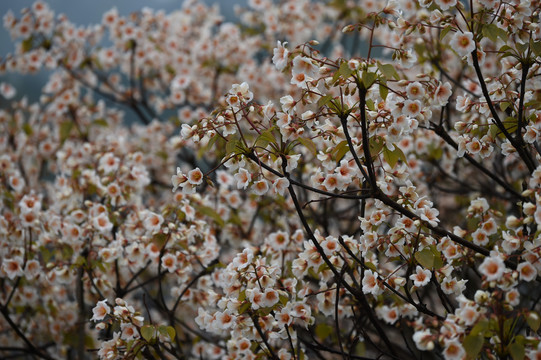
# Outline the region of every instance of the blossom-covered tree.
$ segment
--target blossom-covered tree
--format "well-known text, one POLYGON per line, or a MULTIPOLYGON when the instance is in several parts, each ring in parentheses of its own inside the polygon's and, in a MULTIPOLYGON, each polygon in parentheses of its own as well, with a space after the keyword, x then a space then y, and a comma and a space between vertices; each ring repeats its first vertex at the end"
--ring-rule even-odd
POLYGON ((217 8, 186 0, 179 11, 168 14, 146 8, 126 16, 113 9, 105 13, 100 24, 80 27, 39 0, 19 15, 7 12, 3 22, 16 43, 15 52, 2 58, 0 71, 30 74, 49 68, 50 75, 37 102, 30 101, 5 81, 0 87, 4 108, 0 109, 0 353, 1 357, 133 359, 275 359, 538 358, 541 354, 538 272, 541 268, 541 158, 540 1, 371 1, 251 0, 245 9, 238 8, 239 24, 225 22, 217 8))

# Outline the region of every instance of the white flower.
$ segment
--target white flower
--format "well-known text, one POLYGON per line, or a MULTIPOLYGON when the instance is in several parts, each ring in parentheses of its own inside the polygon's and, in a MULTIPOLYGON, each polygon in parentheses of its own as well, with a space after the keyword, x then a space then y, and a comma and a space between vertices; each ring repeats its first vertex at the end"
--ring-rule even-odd
POLYGON ((428 284, 431 278, 431 271, 427 269, 423 269, 421 266, 417 265, 416 269, 416 273, 410 275, 410 280, 414 281, 414 286, 418 287, 422 287, 428 284))
POLYGON ((262 297, 262 307, 271 307, 279 301, 279 295, 277 291, 271 288, 267 288, 264 293, 262 297))
POLYGON ((417 63, 417 56, 415 52, 413 52, 413 49, 408 49, 407 52, 401 54, 399 58, 400 65, 404 68, 407 69, 411 68, 413 65, 417 63))
POLYGON ((244 82, 239 85, 240 84, 233 84, 232 87, 229 92, 230 94, 239 96, 244 102, 248 102, 252 100, 253 98, 253 94, 249 89, 249 84, 245 82, 244 82))
POLYGON ((451 339, 447 339, 443 341, 445 341, 445 345, 443 355, 445 360, 461 360, 465 357, 466 353, 465 350, 462 345, 457 338, 453 338, 451 339))
POLYGON ((296 56, 293 61, 293 66, 292 73, 294 76, 298 74, 303 74, 307 77, 313 78, 317 75, 319 70, 318 66, 314 64, 310 58, 305 57, 301 56, 296 56))
POLYGON ((290 184, 289 180, 287 178, 283 177, 281 178, 279 178, 273 182, 273 188, 276 193, 280 195, 284 195, 285 191, 286 191, 290 184))
POLYGON ((6 273, 8 278, 12 280, 16 277, 22 276, 23 274, 23 259, 19 256, 15 256, 14 258, 10 259, 4 259, 3 263, 2 264, 2 270, 6 273))
POLYGON ((133 324, 129 323, 121 323, 121 332, 122 330, 121 338, 128 341, 137 338, 139 338, 139 332, 138 330, 133 324))
POLYGON ((517 270, 520 276, 520 279, 528 282, 534 280, 537 276, 537 270, 531 263, 527 262, 522 262, 517 266, 517 270))
POLYGON ((251 175, 246 169, 242 168, 240 168, 238 172, 234 176, 234 177, 237 182, 237 188, 240 189, 246 189, 251 179, 251 175))
POLYGON ((413 336, 413 339, 415 343, 417 348, 422 351, 429 350, 429 351, 433 349, 434 347, 433 337, 429 329, 423 329, 425 330, 420 330, 415 332, 413 336))
POLYGON ((485 276, 487 281, 493 281, 497 280, 501 278, 505 270, 505 266, 504 262, 501 257, 496 254, 491 254, 491 257, 486 257, 479 267, 480 273, 485 276))
POLYGON ((204 176, 199 167, 188 172, 187 177, 188 182, 193 185, 200 185, 203 181, 204 176))
POLYGON ((93 315, 91 319, 91 321, 100 321, 104 319, 107 314, 111 311, 110 307, 106 304, 107 300, 106 298, 105 300, 99 301, 98 302, 96 306, 92 309, 93 315))
POLYGON ((363 293, 377 295, 381 293, 382 291, 379 285, 377 278, 377 274, 370 270, 366 270, 362 281, 362 289, 363 293))
POLYGON ((273 56, 272 60, 278 70, 281 71, 285 68, 287 64, 287 60, 289 52, 286 48, 287 42, 284 42, 283 44, 279 41, 277 41, 277 46, 273 51, 273 56))
POLYGON ((299 154, 295 155, 286 155, 287 162, 286 171, 289 172, 290 172, 296 168, 297 168, 299 159, 300 159, 301 155, 299 154))
POLYGON ((452 92, 452 87, 450 83, 446 82, 447 83, 440 83, 434 94, 434 101, 433 105, 436 105, 440 107, 443 106, 447 105, 449 97, 451 96, 452 92))
POLYGON ((232 262, 232 266, 236 269, 240 270, 246 268, 252 262, 254 255, 252 250, 248 248, 243 250, 243 252, 239 254, 234 258, 232 262))
POLYGON ((423 220, 427 222, 432 226, 437 226, 437 225, 439 221, 438 217, 439 213, 439 210, 432 208, 428 206, 424 206, 424 207, 418 210, 421 220, 423 220))
POLYGON ((473 34, 470 32, 460 33, 462 32, 456 32, 451 39, 449 44, 452 49, 460 56, 465 56, 469 54, 476 49, 476 45, 473 39, 473 34))
POLYGON ((172 91, 173 90, 181 90, 185 89, 190 85, 191 79, 188 75, 182 74, 178 74, 172 81, 170 86, 172 91))
POLYGON ((176 269, 177 263, 177 259, 173 254, 169 253, 163 256, 161 260, 162 266, 167 269, 170 273, 174 272, 176 269))
POLYGON ((410 82, 406 88, 407 97, 411 99, 422 99, 425 94, 425 91, 420 82, 410 82))
POLYGON ((182 138, 186 140, 190 139, 191 137, 197 133, 197 125, 189 126, 191 125, 186 124, 182 124, 180 133, 182 138))
POLYGON ((113 172, 114 172, 118 169, 120 162, 120 160, 116 157, 115 157, 113 153, 105 153, 100 159, 98 169, 102 171, 106 174, 113 172))
POLYGON ((9 100, 13 98, 16 94, 16 90, 11 84, 3 82, 1 82, 0 85, 0 95, 1 95, 7 100, 9 100))
POLYGON ((179 167, 177 167, 175 175, 172 175, 171 180, 173 187, 172 191, 175 192, 178 188, 179 186, 183 186, 183 184, 187 181, 187 177, 184 175, 179 167))
POLYGON ((404 102, 403 113, 403 114, 410 117, 414 117, 420 114, 421 113, 422 105, 420 101, 418 100, 407 100, 404 102))
POLYGON ((145 211, 144 217, 143 224, 146 230, 153 233, 159 231, 164 220, 162 215, 149 211, 145 211))
POLYGON ((290 82, 291 84, 295 85, 300 88, 304 89, 309 88, 307 84, 313 80, 313 78, 301 72, 300 73, 294 74, 293 75, 290 82))
POLYGON ((455 6, 457 2, 457 0, 434 0, 435 3, 439 6, 441 10, 447 10, 451 7, 455 6))
POLYGON ((30 280, 36 277, 40 274, 42 269, 40 264, 37 260, 33 259, 28 261, 27 262, 24 270, 24 274, 26 278, 26 279, 30 280))
POLYGON ((108 233, 112 230, 113 226, 114 225, 110 222, 109 218, 106 213, 102 213, 95 217, 94 216, 93 223, 94 227, 99 231, 104 234, 108 233))
POLYGON ((468 213, 483 213, 489 210, 489 205, 486 199, 481 197, 471 201, 470 205, 468 208, 468 213))
POLYGON ((295 111, 295 105, 296 103, 291 95, 287 95, 280 98, 280 102, 282 105, 282 109, 284 112, 288 112, 291 110, 295 111))
POLYGON ((264 195, 269 190, 269 186, 267 181, 264 179, 261 180, 256 182, 255 182, 252 187, 253 190, 256 195, 264 195))

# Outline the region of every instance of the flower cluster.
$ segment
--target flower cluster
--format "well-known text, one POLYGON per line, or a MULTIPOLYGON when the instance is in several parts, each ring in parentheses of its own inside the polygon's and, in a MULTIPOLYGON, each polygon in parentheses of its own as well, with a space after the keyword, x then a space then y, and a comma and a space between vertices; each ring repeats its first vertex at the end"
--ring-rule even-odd
POLYGON ((17 47, 0 61, 0 72, 34 73, 44 68, 53 70, 35 103, 7 82, 0 82, 0 95, 6 104, 0 114, 0 357, 82 358, 95 353, 100 359, 167 358, 223 359, 396 358, 421 358, 427 351, 445 359, 484 358, 537 358, 541 352, 539 292, 534 287, 541 269, 541 75, 541 3, 537 0, 488 1, 418 0, 341 2, 249 0, 247 8, 237 8, 240 24, 225 22, 217 8, 189 0, 171 14, 146 8, 124 17, 113 7, 97 25, 77 26, 39 0, 16 16, 8 11, 2 19, 17 47))

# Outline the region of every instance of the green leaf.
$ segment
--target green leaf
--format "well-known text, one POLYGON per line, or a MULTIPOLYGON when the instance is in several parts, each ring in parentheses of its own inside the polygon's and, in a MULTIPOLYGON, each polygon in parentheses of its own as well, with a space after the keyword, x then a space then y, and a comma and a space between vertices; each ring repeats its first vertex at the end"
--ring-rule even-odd
POLYGON ((449 32, 453 27, 450 25, 446 26, 440 33, 440 40, 443 40, 444 38, 449 32))
POLYGON ((86 265, 87 262, 85 257, 81 256, 78 256, 75 260, 73 264, 74 265, 77 267, 81 267, 86 265))
POLYGON ((371 87, 377 78, 377 74, 372 72, 370 72, 364 71, 362 75, 362 82, 365 88, 367 89, 371 87))
MULTIPOLYGON (((535 100, 531 100, 533 101, 529 101, 524 104, 525 107, 534 107, 536 109, 540 109, 541 105, 541 101, 535 100)), ((531 118, 533 119, 536 117, 534 116, 531 118)))
POLYGON ((334 156, 334 157, 337 162, 341 160, 344 155, 349 151, 349 147, 347 142, 348 141, 344 140, 335 146, 335 147, 331 152, 334 156))
POLYGON ((541 56, 541 41, 531 41, 530 44, 530 46, 533 52, 536 56, 541 56))
POLYGON ((497 51, 502 53, 506 52, 513 51, 513 47, 512 49, 511 47, 507 45, 504 45, 497 51))
POLYGON ((516 47, 519 53, 522 54, 526 54, 527 51, 529 47, 529 44, 527 43, 523 43, 517 42, 516 45, 516 47))
POLYGON ((484 339, 483 335, 476 335, 468 334, 470 335, 466 336, 463 342, 463 345, 467 355, 468 360, 469 359, 477 359, 478 355, 482 348, 484 343, 484 339))
POLYGON ((364 356, 366 353, 366 346, 364 342, 358 341, 355 347, 354 353, 359 356, 364 356))
POLYGON ((365 267, 377 273, 378 271, 377 267, 371 262, 365 261, 365 267))
POLYGON ((272 143, 276 143, 276 139, 273 133, 273 131, 276 127, 274 126, 264 131, 259 135, 254 144, 256 146, 264 148, 267 147, 268 144, 272 143))
POLYGON ((251 305, 252 304, 248 301, 247 301, 241 305, 238 310, 239 315, 240 314, 243 314, 250 309, 251 305))
POLYGON ((167 326, 166 329, 170 339, 173 340, 174 340, 176 336, 176 332, 174 328, 171 326, 167 326))
POLYGON ((42 258, 44 263, 48 263, 51 259, 53 254, 51 252, 48 248, 44 246, 40 246, 39 249, 39 254, 40 254, 42 258))
POLYGON ((512 104, 509 102, 501 102, 500 104, 500 108, 502 112, 506 112, 504 111, 512 104))
POLYGON ((384 76, 387 80, 393 78, 396 80, 399 80, 399 76, 396 70, 393 65, 389 64, 382 64, 379 62, 377 62, 378 69, 384 76))
POLYGON ((33 46, 33 42, 34 38, 35 37, 31 36, 27 38, 21 43, 22 51, 24 53, 25 53, 31 50, 33 46))
POLYGON ((512 56, 516 57, 517 55, 515 49, 514 49, 507 45, 503 45, 498 51, 501 58, 512 56))
POLYGON ((388 95, 389 90, 388 89, 385 85, 386 84, 380 84, 379 87, 379 91, 381 98, 385 101, 388 95))
POLYGON ((379 154, 381 150, 385 144, 385 140, 380 136, 374 136, 369 139, 369 147, 372 158, 373 157, 379 154))
POLYGON ((492 123, 489 127, 489 133, 491 136, 492 137, 496 139, 496 138, 501 137, 499 138, 504 138, 504 136, 502 133, 499 129, 497 125, 493 124, 492 123))
POLYGON ((353 72, 349 67, 347 62, 342 62, 342 63, 339 68, 338 71, 336 71, 333 77, 332 82, 335 83, 340 77, 344 78, 348 78, 352 73, 353 72))
POLYGON ((366 102, 366 107, 371 111, 375 111, 376 108, 374 103, 371 99, 367 99, 366 102))
POLYGON ((156 152, 156 156, 157 156, 162 159, 164 160, 168 160, 167 159, 169 155, 170 154, 166 151, 162 150, 156 152))
POLYGON ((520 360, 525 359, 525 345, 517 342, 513 342, 509 347, 509 352, 513 360, 520 360))
POLYGON ((329 325, 324 323, 321 323, 316 326, 315 330, 316 336, 323 340, 327 339, 335 332, 335 328, 329 325))
POLYGON ((441 269, 444 265, 443 261, 441 257, 441 253, 437 248, 435 245, 430 245, 429 247, 432 252, 434 255, 434 265, 433 263, 434 269, 441 269))
POLYGON ((60 133, 60 140, 62 144, 69 136, 74 125, 73 122, 68 120, 68 121, 61 122, 59 131, 60 133))
POLYGON ((392 151, 387 148, 387 146, 383 146, 383 153, 384 159, 390 166, 390 167, 394 169, 399 160, 402 160, 405 164, 407 161, 405 155, 399 147, 395 146, 394 150, 392 151))
POLYGON ((541 319, 538 313, 533 311, 532 311, 527 314, 526 319, 527 322, 529 327, 535 332, 537 332, 541 324, 541 319))
POLYGON ((422 265, 424 268, 428 269, 432 269, 434 266, 434 258, 435 258, 434 254, 431 250, 431 249, 427 247, 420 251, 417 251, 414 256, 418 263, 422 265))
POLYGON ((506 130, 511 133, 515 132, 516 128, 517 130, 518 123, 517 119, 516 119, 512 117, 508 117, 504 120, 503 124, 506 130))
POLYGON ((105 119, 101 118, 100 119, 96 119, 91 123, 94 125, 105 127, 108 127, 109 124, 108 123, 105 119))
POLYGON ((152 325, 144 325, 141 329, 141 334, 144 339, 148 342, 154 341, 152 340, 155 339, 156 335, 156 330, 154 326, 152 325))
POLYGON ((317 155, 317 151, 315 143, 310 139, 301 137, 297 139, 299 142, 301 144, 310 151, 313 155, 317 155))
POLYGON ((340 75, 344 78, 348 78, 353 72, 353 71, 349 66, 347 62, 342 62, 342 64, 340 66, 339 71, 340 75))
POLYGON ((499 28, 496 24, 485 24, 482 29, 482 32, 483 36, 489 38, 491 41, 496 42, 498 38, 499 38, 505 42, 507 41, 507 32, 503 29, 499 28))
POLYGON ((159 233, 157 234, 156 234, 152 237, 152 241, 156 243, 159 247, 164 247, 162 246, 166 243, 168 236, 167 234, 159 233))
POLYGON ((329 101, 330 101, 334 98, 333 97, 331 94, 327 94, 319 99, 317 103, 318 107, 323 107, 327 105, 329 101))
POLYGON ((485 331, 489 329, 489 321, 486 319, 482 319, 480 320, 479 320, 470 332, 469 335, 473 336, 478 335, 484 335, 485 331))
POLYGON ((67 260, 68 259, 69 259, 73 256, 74 252, 74 250, 71 246, 67 245, 66 245, 62 247, 62 257, 67 260))
POLYGON ((158 332, 163 336, 167 336, 172 340, 176 339, 175 338, 176 332, 174 328, 172 326, 160 325, 158 328, 158 332))
POLYGON ((210 207, 196 204, 195 206, 194 206, 197 211, 211 218, 220 226, 224 226, 225 222, 224 221, 216 211, 210 207))
POLYGON ((33 133, 33 128, 31 127, 29 123, 24 123, 22 127, 22 130, 29 136, 31 136, 33 133))
POLYGON ((231 139, 227 141, 226 146, 226 153, 229 155, 242 153, 244 148, 243 143, 238 139, 231 139))

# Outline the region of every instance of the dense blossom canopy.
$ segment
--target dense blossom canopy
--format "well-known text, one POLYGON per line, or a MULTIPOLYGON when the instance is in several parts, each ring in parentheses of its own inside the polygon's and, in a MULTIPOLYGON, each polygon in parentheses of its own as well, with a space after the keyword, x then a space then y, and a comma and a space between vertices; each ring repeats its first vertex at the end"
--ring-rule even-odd
POLYGON ((217 8, 189 0, 171 14, 146 8, 128 16, 109 9, 98 25, 78 26, 40 0, 17 15, 9 12, 2 18, 16 45, 16 51, 0 59, 0 71, 30 75, 47 68, 51 73, 36 103, 30 101, 8 82, 0 85, 0 357, 134 359, 360 359, 445 358, 541 358, 540 314, 541 226, 541 3, 537 0, 432 0, 347 1, 251 0, 238 11, 240 23, 225 22, 217 8))

